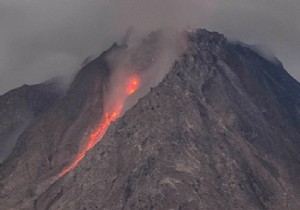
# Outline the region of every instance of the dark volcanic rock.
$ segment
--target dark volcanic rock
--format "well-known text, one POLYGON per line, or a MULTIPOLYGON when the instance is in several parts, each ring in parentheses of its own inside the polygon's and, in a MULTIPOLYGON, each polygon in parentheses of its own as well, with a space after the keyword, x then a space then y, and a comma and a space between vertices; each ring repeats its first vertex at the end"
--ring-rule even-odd
MULTIPOLYGON (((300 209, 300 84, 289 76, 280 63, 268 61, 253 51, 241 45, 229 43, 221 34, 198 30, 187 35, 187 48, 185 52, 174 65, 170 72, 158 86, 154 88, 120 119, 113 123, 101 142, 90 151, 75 170, 58 179, 56 175, 72 158, 77 152, 82 137, 98 122, 102 114, 104 95, 111 71, 105 59, 113 51, 114 56, 108 57, 113 60, 118 56, 118 48, 115 44, 112 49, 87 65, 79 72, 66 96, 58 103, 33 120, 19 138, 16 147, 6 162, 0 165, 0 209, 90 209, 248 209, 300 209)), ((141 49, 147 59, 139 51, 130 58, 139 66, 141 71, 152 63, 155 47, 152 49, 151 35, 147 43, 147 52, 141 49)))
POLYGON ((30 122, 35 119, 41 114, 45 112, 54 105, 59 100, 61 96, 60 92, 56 86, 55 82, 51 83, 48 83, 30 86, 26 85, 11 91, 1 96, 0 97, 0 162, 2 162, 9 154, 12 150, 15 144, 18 137, 30 122))
MULTIPOLYGON (((156 57, 160 50, 159 45, 161 33, 152 33, 149 37, 133 48, 128 48, 128 46, 119 46, 115 44, 96 59, 87 64, 81 69, 71 85, 70 89, 62 99, 57 104, 31 123, 18 138, 18 143, 10 156, 4 163, 0 165, 0 198, 1 208, 10 209, 32 209, 34 205, 34 201, 54 182, 58 179, 62 171, 73 162, 77 154, 82 151, 82 145, 86 144, 85 139, 99 124, 103 114, 104 104, 104 100, 108 98, 113 91, 114 85, 122 87, 119 83, 127 82, 116 79, 115 72, 119 71, 120 66, 126 70, 121 74, 128 74, 139 73, 151 67, 154 63, 153 61, 156 57), (132 68, 136 71, 132 73, 132 68)), ((125 107, 130 106, 130 103, 125 103, 125 107)), ((117 93, 114 97, 120 97, 117 93)), ((144 85, 145 89, 150 88, 144 85)), ((110 102, 105 105, 109 106, 110 102)))
POLYGON ((58 180, 47 190, 36 199, 34 205, 35 209, 180 209, 290 209, 295 210, 300 209, 300 134, 299 130, 300 118, 300 84, 291 78, 279 63, 272 63, 243 46, 229 43, 222 35, 201 30, 188 34, 188 48, 165 79, 111 127, 101 142, 93 148, 76 169, 58 180))
MULTIPOLYGON (((101 56, 82 68, 74 80, 69 90, 63 98, 57 104, 31 123, 25 130, 19 138, 16 146, 9 158, 0 166, 0 198, 1 208, 10 209, 32 209, 34 198, 44 191, 52 182, 56 180, 59 172, 68 165, 70 160, 76 155, 82 138, 95 124, 100 118, 102 114, 103 102, 103 97, 110 72, 105 59, 108 52, 104 52, 101 56)), ((119 48, 115 45, 111 50, 119 48)))

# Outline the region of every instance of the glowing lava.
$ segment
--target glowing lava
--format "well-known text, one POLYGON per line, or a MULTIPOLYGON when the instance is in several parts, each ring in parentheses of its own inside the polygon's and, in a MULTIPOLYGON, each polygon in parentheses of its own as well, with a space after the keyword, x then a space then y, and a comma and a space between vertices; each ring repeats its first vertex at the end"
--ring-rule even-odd
POLYGON ((139 87, 140 83, 139 78, 136 76, 138 75, 134 75, 129 78, 127 85, 126 83, 126 91, 123 95, 125 97, 121 97, 117 103, 115 105, 109 112, 105 112, 102 118, 100 125, 96 127, 96 129, 92 131, 87 140, 87 141, 86 145, 82 148, 81 152, 77 154, 74 160, 71 165, 70 165, 62 171, 60 172, 59 177, 63 176, 70 171, 74 169, 85 156, 87 152, 91 149, 99 142, 106 132, 111 123, 117 119, 121 114, 123 110, 123 105, 129 95, 133 94, 139 87))
POLYGON ((129 95, 133 93, 138 89, 139 85, 139 78, 135 75, 134 75, 130 78, 129 83, 126 90, 127 94, 129 95))

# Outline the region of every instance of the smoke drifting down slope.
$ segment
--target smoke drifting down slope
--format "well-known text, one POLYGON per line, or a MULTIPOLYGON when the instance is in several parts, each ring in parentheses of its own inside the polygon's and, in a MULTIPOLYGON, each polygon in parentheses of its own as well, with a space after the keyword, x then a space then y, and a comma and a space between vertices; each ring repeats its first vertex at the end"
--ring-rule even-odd
POLYGON ((112 125, 100 143, 95 146, 74 170, 58 180, 34 201, 35 210, 50 209, 120 209, 129 210, 152 209, 265 209, 280 210, 285 209, 298 210, 300 205, 299 200, 300 121, 299 102, 300 84, 288 75, 281 65, 270 62, 250 49, 240 45, 229 43, 222 35, 201 30, 196 30, 188 36, 188 48, 175 64, 171 71, 160 84, 144 97, 118 121, 112 125))
POLYGON ((97 58, 89 62, 79 71, 65 96, 53 107, 30 124, 19 137, 16 145, 11 155, 0 167, 0 194, 1 204, 8 208, 23 208, 31 209, 32 202, 45 190, 66 173, 74 168, 93 145, 100 140, 109 124, 131 107, 154 86, 160 82, 182 50, 181 44, 181 37, 175 33, 171 37, 167 31, 156 31, 139 41, 121 45, 114 44, 110 49, 104 52, 97 58), (21 203, 16 204, 16 200, 21 203), (22 178, 18 177, 22 174, 22 178))
POLYGON ((120 46, 116 44, 81 69, 64 98, 35 120, 27 127, 18 140, 17 145, 7 161, 0 165, 0 206, 7 209, 65 209, 237 209, 281 209, 288 208, 298 210, 299 180, 299 129, 300 124, 299 99, 300 85, 290 77, 279 63, 272 63, 246 47, 228 42, 222 35, 201 30, 191 31, 184 39, 165 37, 162 31, 152 33, 140 42, 120 46), (122 115, 129 107, 133 107, 114 123, 115 118, 122 115), (173 56, 185 47, 182 56, 173 56), (149 92, 150 87, 155 86, 164 77, 163 81, 149 92), (110 123, 109 131, 100 139, 110 123), (146 94, 133 108, 135 101, 146 94), (88 151, 99 139, 101 141, 88 151), (179 46, 171 43, 184 43, 179 46), (165 76, 171 66, 171 71, 165 76))
POLYGON ((124 104, 128 96, 134 93, 138 88, 140 83, 139 79, 136 75, 132 75, 132 76, 128 78, 124 78, 126 82, 126 86, 121 89, 123 93, 121 97, 115 103, 112 107, 105 109, 103 116, 100 122, 101 122, 92 133, 88 136, 87 140, 85 140, 84 145, 79 154, 77 154, 71 165, 64 169, 59 175, 59 177, 63 176, 64 175, 75 168, 78 164, 85 156, 87 152, 91 149, 101 140, 109 126, 114 121, 120 116, 123 111, 124 104))
POLYGON ((123 46, 114 45, 107 58, 112 73, 109 79, 109 83, 107 91, 104 95, 105 98, 103 108, 104 110, 101 118, 93 130, 84 135, 78 154, 74 157, 70 164, 59 173, 59 178, 75 168, 85 156, 87 152, 91 149, 101 140, 111 123, 121 116, 125 111, 136 103, 139 98, 146 94, 149 90, 149 88, 156 86, 163 78, 170 68, 182 49, 182 45, 183 35, 179 35, 174 32, 170 33, 166 31, 156 31, 158 32, 153 32, 146 38, 130 47, 128 47, 126 42, 123 46), (167 42, 166 35, 168 39, 167 42))

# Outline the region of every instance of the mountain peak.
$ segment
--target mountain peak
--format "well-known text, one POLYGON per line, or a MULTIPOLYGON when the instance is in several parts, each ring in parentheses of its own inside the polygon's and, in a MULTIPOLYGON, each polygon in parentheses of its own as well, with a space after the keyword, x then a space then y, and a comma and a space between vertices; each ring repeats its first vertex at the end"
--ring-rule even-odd
MULTIPOLYGON (((59 107, 40 120, 23 134, 23 140, 28 149, 12 162, 15 167, 0 178, 0 195, 1 203, 9 208, 40 209, 279 209, 299 209, 299 202, 300 142, 299 121, 300 123, 299 83, 289 76, 282 66, 272 63, 248 48, 228 41, 223 35, 202 29, 186 33, 185 39, 185 50, 161 82, 142 98, 119 119, 112 123, 102 140, 91 149, 74 170, 53 181, 48 177, 56 173, 67 163, 66 159, 76 154, 80 140, 87 136, 87 131, 95 125, 103 113, 103 107, 106 83, 112 71, 105 59, 98 58, 90 63, 77 75, 69 92, 59 107), (40 139, 44 139, 38 147, 33 147, 40 139)), ((153 42, 146 42, 147 51, 142 47, 130 54, 130 61, 137 61, 134 66, 140 71, 152 65, 153 42), (139 56, 142 51, 146 56, 139 56)), ((120 53, 131 51, 126 49, 120 53)))

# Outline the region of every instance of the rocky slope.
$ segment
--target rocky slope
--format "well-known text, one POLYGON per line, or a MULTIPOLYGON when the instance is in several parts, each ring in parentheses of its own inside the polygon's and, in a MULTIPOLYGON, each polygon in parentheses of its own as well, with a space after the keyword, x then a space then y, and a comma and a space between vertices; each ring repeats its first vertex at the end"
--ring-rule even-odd
MULTIPOLYGON (((4 209, 31 209, 32 204, 32 200, 53 182, 60 170, 67 165, 69 160, 76 154, 82 137, 95 123, 102 114, 102 105, 105 82, 109 73, 108 67, 101 56, 99 58, 91 62, 80 71, 74 80, 68 93, 53 107, 31 123, 22 133, 19 138, 14 150, 7 160, 0 166, 0 202, 4 209)), ((104 52, 102 56, 106 56, 104 52)))
POLYGON ((37 199, 35 205, 35 209, 284 209, 299 209, 299 151, 300 147, 299 114, 300 85, 287 74, 280 64, 271 63, 252 51, 241 46, 228 43, 221 34, 198 31, 188 36, 189 48, 160 85, 153 90, 111 127, 104 139, 96 146, 75 170, 56 182, 53 186, 37 199))
POLYGON ((79 74, 75 80, 66 100, 59 105, 23 134, 20 143, 9 161, 1 165, 0 178, 0 203, 6 209, 161 209, 289 209, 296 210, 300 208, 300 84, 288 75, 279 62, 270 62, 249 49, 241 45, 228 42, 222 35, 201 30, 187 34, 187 49, 174 65, 170 72, 158 86, 154 88, 121 118, 113 123, 103 139, 90 151, 77 168, 57 180, 45 183, 43 179, 61 168, 66 159, 77 150, 74 148, 85 131, 99 115, 99 108, 103 99, 101 95, 102 85, 95 92, 93 84, 103 84, 109 72, 103 63, 103 68, 91 71, 96 61, 79 74), (85 78, 96 78, 98 83, 86 82, 85 78), (38 144, 40 139, 45 139, 40 145, 33 148, 26 146, 38 144), (93 113, 87 110, 98 110, 93 113), (80 118, 80 123, 74 123, 80 118), (49 150, 53 155, 49 157, 49 150))
POLYGON ((135 55, 135 51, 128 53, 132 56, 123 56, 128 47, 115 44, 108 50, 104 52, 97 58, 86 65, 81 69, 73 81, 69 90, 62 99, 52 107, 30 123, 17 139, 17 143, 13 151, 5 162, 0 165, 0 197, 1 209, 32 209, 35 199, 49 187, 52 183, 58 179, 62 171, 73 163, 74 159, 80 151, 85 139, 98 124, 104 113, 104 98, 109 94, 111 87, 110 83, 115 69, 117 69, 120 63, 126 63, 127 66, 134 60, 136 68, 140 73, 144 68, 148 68, 153 64, 151 59, 157 48, 155 34, 151 34, 149 38, 144 40, 138 47, 137 52, 146 49, 144 55, 141 53, 135 55))
POLYGON ((18 137, 22 132, 34 119, 38 117, 43 113, 50 109, 61 97, 60 91, 57 87, 56 82, 52 81, 42 84, 29 86, 25 85, 0 96, 0 160, 0 164, 7 157, 12 150, 15 144, 18 137))

